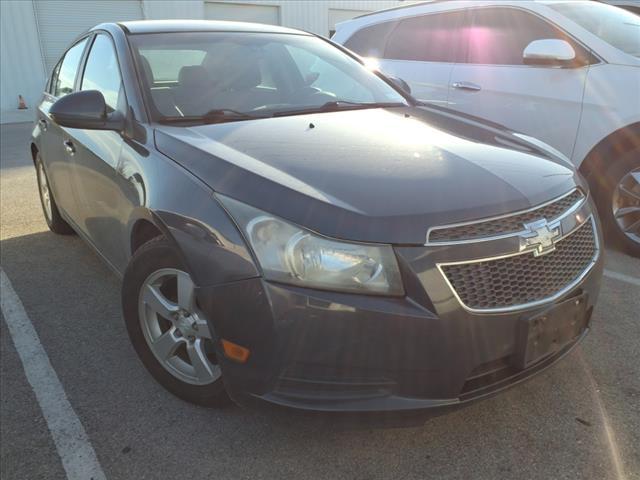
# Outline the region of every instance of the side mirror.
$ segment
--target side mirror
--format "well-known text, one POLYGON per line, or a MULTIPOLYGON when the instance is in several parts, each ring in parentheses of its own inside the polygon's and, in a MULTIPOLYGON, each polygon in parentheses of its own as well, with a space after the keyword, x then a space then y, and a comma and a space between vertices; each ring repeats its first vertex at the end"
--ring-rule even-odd
POLYGON ((119 131, 123 129, 125 125, 124 116, 118 112, 107 113, 107 109, 105 99, 101 92, 94 90, 87 90, 69 94, 61 98, 51 106, 49 113, 53 120, 59 125, 64 127, 93 130, 114 130, 119 131))
POLYGON ((525 64, 530 65, 561 65, 573 62, 576 58, 576 54, 574 49, 567 41, 558 39, 544 39, 542 40, 536 40, 530 43, 525 49, 523 53, 523 59, 525 64))
POLYGON ((411 89, 408 83, 401 78, 399 77, 391 76, 387 76, 392 83, 397 87, 403 91, 408 94, 411 94, 411 89))

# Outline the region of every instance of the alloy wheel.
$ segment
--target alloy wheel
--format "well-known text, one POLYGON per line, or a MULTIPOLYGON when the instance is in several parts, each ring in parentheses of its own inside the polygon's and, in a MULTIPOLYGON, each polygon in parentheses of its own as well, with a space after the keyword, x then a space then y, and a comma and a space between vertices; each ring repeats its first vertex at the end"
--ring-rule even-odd
POLYGON ((51 196, 49 188, 46 174, 42 165, 41 161, 38 165, 38 178, 40 194, 42 201, 44 211, 48 222, 51 222, 53 217, 52 212, 52 207, 51 196))
POLYGON ((213 337, 206 319, 198 307, 195 298, 195 286, 189 274, 178 269, 166 268, 152 273, 143 283, 139 296, 139 318, 145 339, 150 349, 158 361, 167 371, 180 380, 193 385, 205 385, 213 383, 221 377, 221 372, 216 359, 213 344, 213 337))
POLYGON ((640 168, 630 172, 623 176, 614 190, 612 198, 612 211, 618 227, 628 238, 635 242, 640 244, 640 168))

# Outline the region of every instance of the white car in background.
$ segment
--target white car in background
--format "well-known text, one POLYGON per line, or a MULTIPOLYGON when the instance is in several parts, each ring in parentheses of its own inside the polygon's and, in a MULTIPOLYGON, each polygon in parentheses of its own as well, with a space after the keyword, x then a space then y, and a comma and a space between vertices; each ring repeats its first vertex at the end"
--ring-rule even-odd
POLYGON ((381 11, 338 24, 333 40, 362 56, 374 58, 382 71, 405 81, 418 99, 496 122, 545 142, 568 157, 589 181, 611 239, 636 255, 640 255, 640 17, 623 9, 592 1, 538 1, 453 0, 426 2, 381 11))
POLYGON ((640 15, 640 0, 595 0, 601 2, 616 6, 627 10, 639 15, 640 15))

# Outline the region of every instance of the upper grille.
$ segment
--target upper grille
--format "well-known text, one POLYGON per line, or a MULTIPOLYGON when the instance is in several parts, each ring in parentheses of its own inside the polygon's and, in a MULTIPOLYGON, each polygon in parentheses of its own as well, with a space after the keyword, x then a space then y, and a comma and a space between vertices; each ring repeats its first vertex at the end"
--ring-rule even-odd
POLYGON ((443 272, 462 303, 468 308, 475 310, 506 309, 550 298, 567 288, 583 274, 591 265, 597 253, 596 241, 592 221, 588 221, 575 231, 558 242, 554 251, 548 254, 536 257, 530 252, 509 257, 464 264, 446 265, 441 266, 443 272))
POLYGON ((463 225, 440 228, 436 228, 430 231, 428 242, 444 242, 479 239, 485 237, 490 237, 520 232, 525 228, 524 224, 537 220, 544 219, 551 221, 559 217, 584 197, 583 193, 576 189, 570 194, 554 202, 530 211, 516 214, 501 218, 463 225))

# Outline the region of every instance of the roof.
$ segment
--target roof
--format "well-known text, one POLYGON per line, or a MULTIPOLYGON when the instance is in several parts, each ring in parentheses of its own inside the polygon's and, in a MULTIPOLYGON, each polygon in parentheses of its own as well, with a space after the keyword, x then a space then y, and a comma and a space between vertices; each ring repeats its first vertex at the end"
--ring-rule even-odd
POLYGON ((361 18, 375 15, 380 13, 398 10, 403 10, 411 7, 422 6, 427 4, 431 4, 444 1, 442 0, 426 0, 393 7, 386 8, 356 16, 354 19, 358 19, 361 18))
MULTIPOLYGON (((475 5, 481 6, 492 5, 498 5, 503 2, 511 6, 526 4, 534 4, 538 3, 547 4, 574 2, 579 0, 486 0, 423 0, 383 9, 367 13, 354 17, 353 19, 342 22, 339 24, 349 24, 360 19, 379 16, 378 15, 396 11, 400 12, 405 11, 411 11, 416 8, 425 7, 436 5, 448 4, 448 6, 469 8, 475 5)), ((595 1, 609 2, 613 3, 617 1, 621 2, 626 0, 597 0, 595 1)), ((594 0, 580 0, 584 2, 592 1, 594 0)))
POLYGON ((302 31, 283 27, 256 23, 221 21, 197 20, 142 20, 140 21, 127 21, 118 23, 127 33, 136 34, 154 33, 175 32, 206 32, 210 31, 229 32, 277 33, 288 34, 300 34, 309 35, 302 31))

